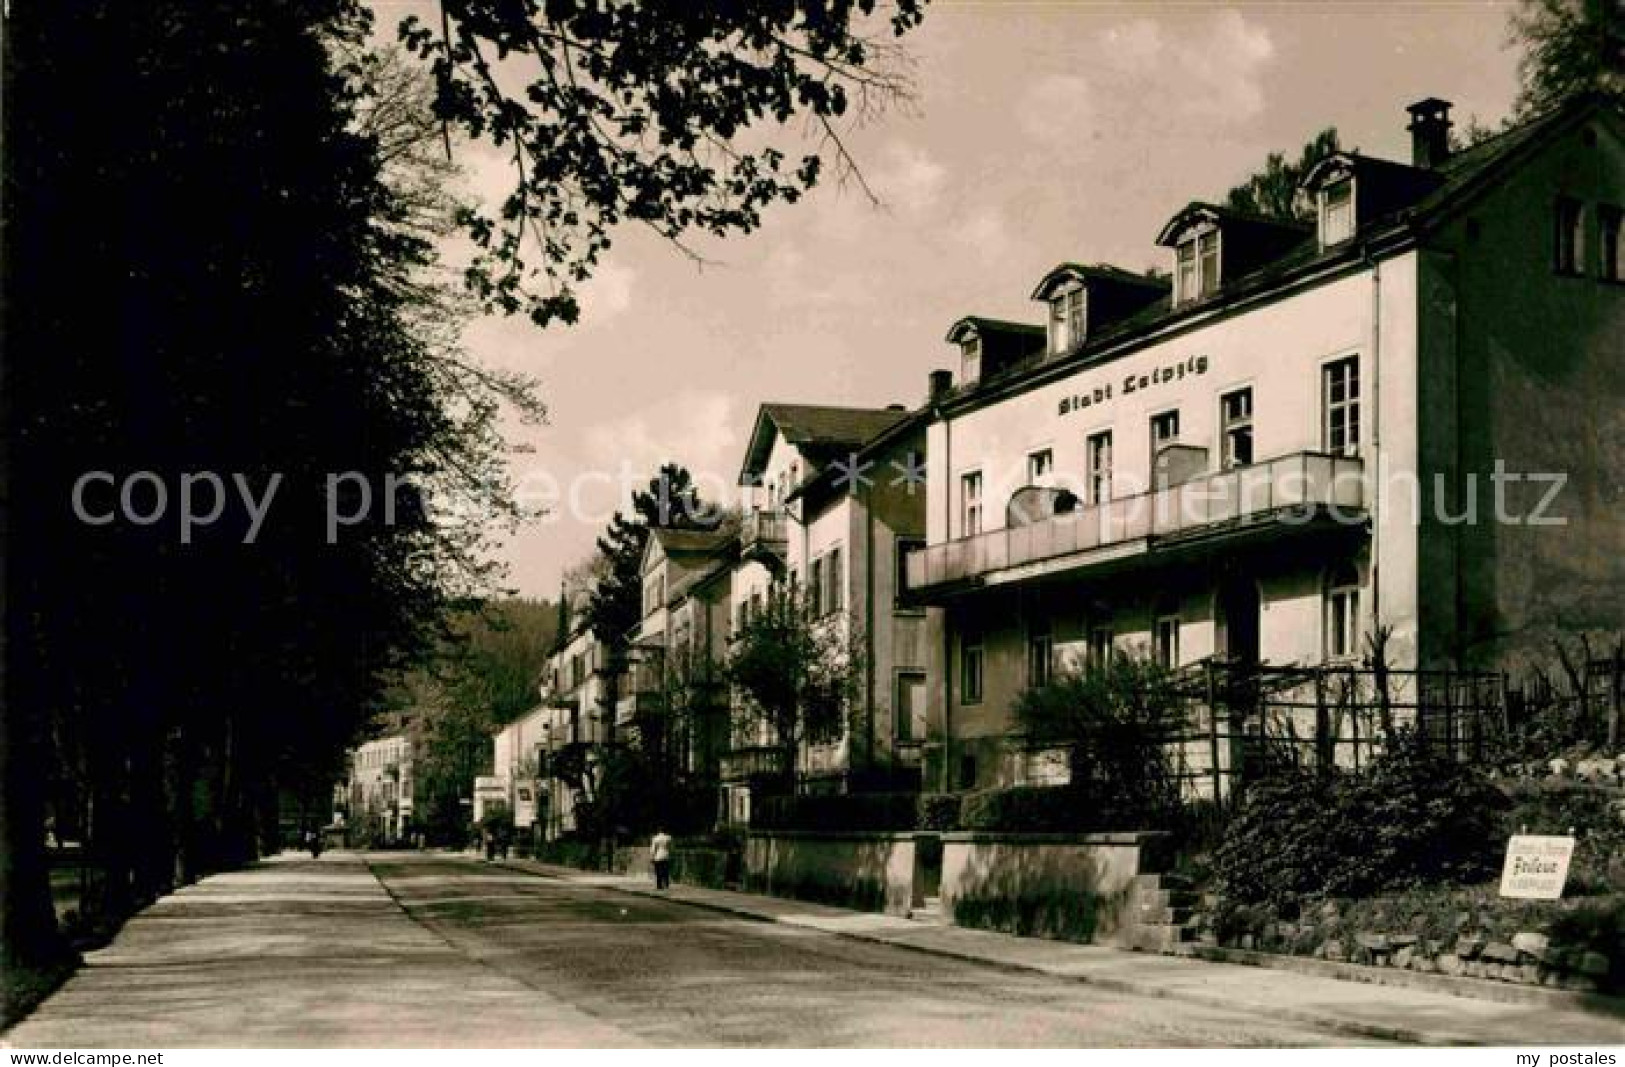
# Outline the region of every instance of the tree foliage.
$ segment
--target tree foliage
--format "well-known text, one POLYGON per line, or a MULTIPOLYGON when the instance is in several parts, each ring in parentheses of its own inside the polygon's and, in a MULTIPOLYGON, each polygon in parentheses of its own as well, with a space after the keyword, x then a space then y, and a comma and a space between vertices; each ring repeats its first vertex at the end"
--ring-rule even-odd
POLYGON ((1518 67, 1520 86, 1514 115, 1521 120, 1545 111, 1581 93, 1597 90, 1625 104, 1625 14, 1613 0, 1522 0, 1509 19, 1510 44, 1522 50, 1518 67))
POLYGON ((1336 128, 1327 128, 1316 134, 1300 151, 1295 161, 1289 161, 1283 153, 1269 153, 1261 169, 1230 190, 1226 198, 1226 205, 1237 210, 1275 217, 1313 220, 1315 207, 1300 194, 1299 186, 1310 169, 1323 159, 1341 150, 1336 128))
POLYGON ((780 583, 771 586, 759 607, 748 612, 735 633, 726 660, 725 677, 742 698, 739 729, 746 734, 765 727, 773 745, 781 751, 786 784, 793 779, 796 757, 802 743, 831 743, 844 737, 857 704, 864 666, 854 620, 844 615, 815 615, 799 586, 780 583))
POLYGON ((1173 766, 1170 743, 1183 737, 1189 711, 1175 690, 1170 673, 1148 657, 1117 650, 1103 662, 1068 666, 1057 671, 1047 684, 1026 689, 1015 700, 1013 712, 1025 745, 1032 752, 1064 752, 1069 766, 1071 788, 1124 818, 1157 819, 1177 810, 1181 788, 1173 766))
POLYGON ((919 23, 925 0, 894 0, 888 20, 875 17, 875 0, 743 4, 727 0, 660 0, 632 3, 441 0, 438 24, 409 18, 399 27, 403 43, 435 71, 438 115, 471 137, 488 141, 513 159, 516 185, 495 214, 471 209, 463 219, 480 252, 466 278, 487 309, 528 313, 538 324, 578 318, 575 287, 589 276, 619 225, 633 222, 681 245, 691 232, 722 236, 756 229, 764 209, 777 202, 794 202, 819 179, 826 155, 843 175, 856 173, 837 127, 843 117, 861 120, 909 96, 909 82, 896 39, 919 23), (812 151, 793 161, 760 128, 805 119, 819 134, 812 151))

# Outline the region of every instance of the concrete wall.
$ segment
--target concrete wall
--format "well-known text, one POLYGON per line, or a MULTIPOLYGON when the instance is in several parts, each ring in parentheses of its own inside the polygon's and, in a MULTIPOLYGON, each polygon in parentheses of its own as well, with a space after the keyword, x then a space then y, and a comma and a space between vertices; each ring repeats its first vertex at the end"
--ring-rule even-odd
POLYGON ((1085 941, 1125 940, 1134 924, 1130 898, 1136 876, 1162 870, 1166 835, 1147 833, 1061 835, 955 832, 942 834, 941 906, 944 915, 957 925, 1000 930, 1008 933, 1085 941))
POLYGON ((865 910, 905 915, 913 904, 915 842, 913 833, 839 833, 778 831, 749 833, 746 841, 744 866, 745 886, 751 891, 865 910))

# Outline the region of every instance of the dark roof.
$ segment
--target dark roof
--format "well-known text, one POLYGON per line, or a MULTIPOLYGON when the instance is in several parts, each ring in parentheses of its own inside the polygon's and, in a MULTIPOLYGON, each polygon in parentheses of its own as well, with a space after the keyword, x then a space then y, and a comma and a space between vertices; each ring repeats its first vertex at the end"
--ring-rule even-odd
MULTIPOLYGON (((1304 275, 1345 261, 1352 262, 1403 243, 1467 205, 1527 149, 1533 151, 1546 137, 1599 112, 1621 116, 1620 110, 1599 94, 1589 92, 1542 115, 1446 158, 1436 170, 1436 179, 1430 192, 1418 189, 1419 198, 1387 214, 1363 223, 1354 239, 1322 250, 1316 240, 1304 240, 1247 275, 1225 279, 1215 294, 1174 306, 1169 295, 1157 300, 1139 312, 1113 324, 1061 359, 1035 358, 982 388, 959 388, 955 396, 972 396, 1021 387, 1041 371, 1112 359, 1128 353, 1137 337, 1227 304, 1264 295, 1304 275)), ((1221 217, 1236 218, 1288 228, 1294 223, 1196 202, 1175 216, 1175 221, 1195 209, 1205 209, 1221 217)), ((1373 157, 1358 157, 1393 168, 1421 170, 1373 157)))
POLYGON ((815 454, 857 448, 908 416, 908 412, 900 408, 858 408, 770 403, 760 405, 740 477, 740 485, 753 484, 753 476, 760 474, 771 452, 774 433, 781 434, 790 445, 815 454))
MULTIPOLYGON (((927 405, 906 413, 904 417, 841 459, 848 464, 856 463, 893 444, 900 438, 923 427, 930 420, 931 408, 927 405)), ((785 497, 788 503, 805 496, 811 491, 833 485, 844 469, 851 469, 834 463, 817 468, 785 497)))
POLYGON ((708 530, 687 528, 656 527, 651 530, 651 537, 661 545, 662 549, 668 556, 679 554, 710 554, 722 548, 733 535, 733 529, 721 528, 708 530))
POLYGON ((1168 246, 1178 231, 1182 230, 1192 216, 1210 216, 1223 222, 1237 223, 1269 229, 1307 234, 1312 231, 1313 225, 1300 220, 1245 211, 1201 201, 1193 201, 1177 212, 1159 233, 1155 243, 1168 246))
POLYGON ((1049 291, 1055 282, 1064 276, 1081 276, 1085 278, 1096 278, 1118 283, 1162 290, 1168 289, 1171 285, 1167 279, 1139 274, 1107 263, 1085 264, 1070 261, 1059 264, 1046 273, 1035 288, 1031 296, 1034 300, 1047 299, 1049 291))
POLYGON ((964 329, 972 327, 983 333, 998 333, 1029 337, 1043 337, 1046 333, 1044 326, 1016 323, 1010 321, 972 315, 963 317, 954 323, 945 339, 951 343, 957 341, 958 336, 964 329))

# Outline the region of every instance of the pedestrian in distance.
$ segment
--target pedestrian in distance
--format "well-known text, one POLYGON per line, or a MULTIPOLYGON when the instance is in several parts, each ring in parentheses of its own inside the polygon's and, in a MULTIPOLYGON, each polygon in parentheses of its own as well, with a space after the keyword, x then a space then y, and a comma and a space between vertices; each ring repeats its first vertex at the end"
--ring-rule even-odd
POLYGON ((654 871, 657 889, 666 890, 670 885, 671 848, 672 839, 663 829, 657 831, 650 840, 650 859, 654 871))

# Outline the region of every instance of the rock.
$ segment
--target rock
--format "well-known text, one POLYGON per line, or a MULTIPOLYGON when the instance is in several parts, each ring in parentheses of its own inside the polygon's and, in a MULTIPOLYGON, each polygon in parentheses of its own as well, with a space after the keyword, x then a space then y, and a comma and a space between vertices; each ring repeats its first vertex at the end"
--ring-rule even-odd
POLYGON ((1562 988, 1571 992, 1593 993, 1597 991, 1597 981, 1585 975, 1570 975, 1564 977, 1562 981, 1562 988))
POLYGON ((1554 777, 1563 778, 1569 777, 1573 770, 1573 765, 1568 759, 1556 758, 1549 761, 1547 765, 1549 774, 1554 777))
POLYGON ((1324 943, 1320 950, 1322 957, 1328 960, 1341 962, 1347 958, 1346 950, 1343 943, 1340 939, 1331 939, 1324 943))
POLYGON ((1486 965, 1483 960, 1473 959, 1464 962, 1462 972, 1466 977, 1482 978, 1486 976, 1486 965))
POLYGON ((1427 957, 1418 955, 1412 958, 1411 963, 1411 969, 1421 973, 1434 973, 1439 969, 1434 960, 1427 957))
POLYGON ((1617 776, 1615 761, 1611 759, 1585 759, 1577 762, 1574 769, 1575 776, 1580 780, 1592 782, 1612 782, 1617 776))
POLYGON ((1438 956, 1435 963, 1440 973, 1451 976, 1456 976, 1462 974, 1463 963, 1459 956, 1452 953, 1445 953, 1438 956))
POLYGON ((1393 959, 1393 965, 1398 968, 1405 969, 1409 968, 1412 964, 1416 957, 1415 950, 1408 946, 1396 949, 1393 959))
POLYGON ((1593 951, 1586 951, 1580 957, 1575 968, 1581 976, 1594 979, 1601 978, 1607 975, 1610 969, 1610 962, 1607 956, 1599 952, 1593 951))
POLYGON ((1335 920, 1339 916, 1340 912, 1339 908, 1336 902, 1332 901, 1325 901, 1320 908, 1320 914, 1323 919, 1335 920))
POLYGON ((1388 938, 1389 942, 1396 950, 1404 948, 1417 946, 1421 939, 1419 936, 1410 934, 1401 934, 1397 935, 1392 935, 1388 938))
POLYGON ((1514 935, 1512 942, 1513 948, 1538 960, 1545 959, 1549 947, 1549 937, 1543 933, 1523 931, 1514 935))
POLYGON ((1477 958, 1487 944, 1487 939, 1481 936, 1464 936, 1458 938, 1455 950, 1455 954, 1464 960, 1473 960, 1477 958))
POLYGON ((1536 963, 1525 963, 1520 966, 1520 980, 1525 984, 1538 985, 1541 978, 1541 966, 1536 963))
POLYGON ((1239 942, 1239 947, 1244 950, 1251 950, 1255 947, 1256 940, 1253 934, 1250 933, 1241 935, 1239 942))
POLYGON ((1516 963, 1518 959, 1518 950, 1512 946, 1503 942, 1488 942, 1481 951, 1480 955, 1485 961, 1502 964, 1516 963))
POLYGON ((1374 953, 1386 953, 1392 951, 1392 944, 1387 936, 1380 934, 1361 933, 1356 936, 1356 941, 1363 948, 1374 953))

